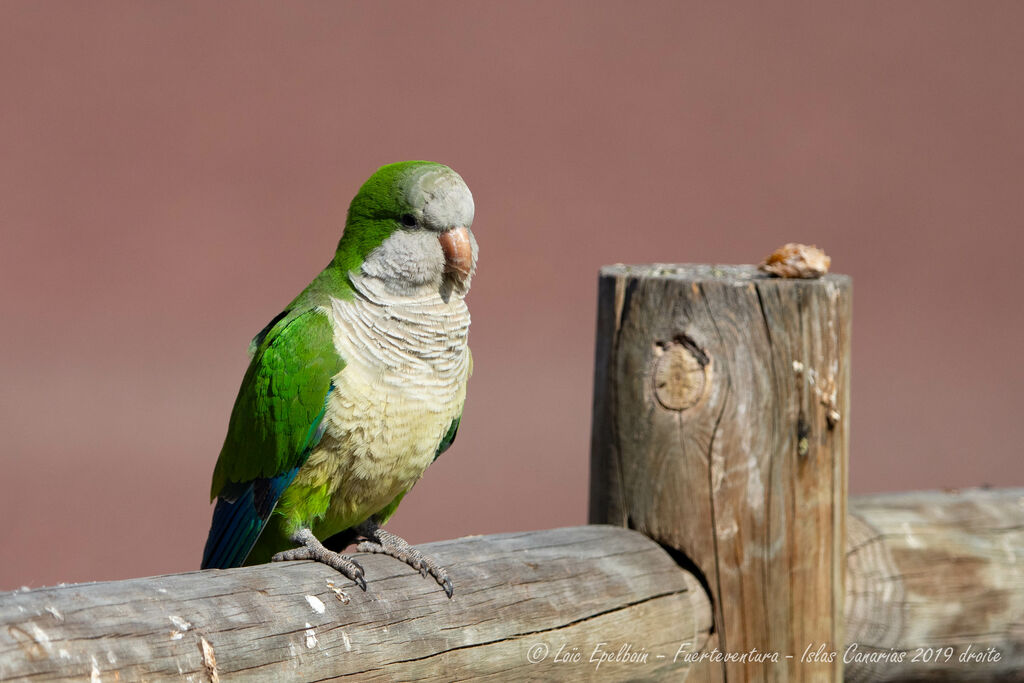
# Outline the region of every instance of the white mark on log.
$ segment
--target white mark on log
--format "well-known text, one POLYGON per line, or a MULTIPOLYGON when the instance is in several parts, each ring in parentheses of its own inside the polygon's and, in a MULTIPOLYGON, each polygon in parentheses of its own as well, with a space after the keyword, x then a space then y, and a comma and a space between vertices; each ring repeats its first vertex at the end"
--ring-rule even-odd
POLYGON ((305 644, 308 649, 314 648, 318 643, 318 641, 314 629, 310 623, 306 622, 305 625, 306 629, 305 634, 305 644))
POLYGON ((58 652, 58 656, 62 659, 66 660, 70 660, 71 656, 69 652, 65 649, 60 649, 58 652))
POLYGON ((753 455, 750 455, 747 460, 748 474, 748 493, 749 497, 748 502, 751 506, 751 511, 760 519, 764 507, 765 491, 757 458, 753 455))
POLYGON ((191 623, 176 615, 169 615, 168 618, 177 629, 172 633, 171 638, 173 640, 178 640, 183 637, 183 633, 187 631, 192 627, 191 623))
POLYGON ((108 651, 106 654, 106 658, 109 664, 114 665, 115 665, 117 660, 115 655, 112 651, 108 651))
POLYGON ((48 652, 51 650, 50 640, 49 636, 36 624, 32 623, 32 635, 37 644, 39 645, 48 652))
POLYGON ((176 615, 170 615, 168 618, 177 628, 183 631, 187 631, 192 627, 191 623, 176 615))
POLYGON ((352 650, 350 638, 345 630, 342 630, 341 633, 344 644, 346 651, 350 651, 352 650))
POLYGON ((49 613, 56 618, 60 622, 65 621, 62 615, 55 607, 51 606, 46 606, 45 611, 49 613))
POLYGON ((711 467, 712 491, 717 494, 720 490, 724 479, 724 457, 719 453, 711 453, 711 467))
POLYGON ((324 604, 320 599, 315 596, 311 595, 306 595, 305 597, 311 608, 318 614, 324 614, 326 608, 324 604))
POLYGON ((95 657, 91 657, 91 666, 90 683, 100 683, 102 679, 101 680, 100 670, 98 666, 98 663, 95 657))
POLYGON ((898 588, 897 582, 891 580, 887 580, 875 585, 880 585, 882 589, 881 594, 881 604, 887 604, 892 602, 898 598, 902 593, 898 588))
POLYGON ((726 520, 719 520, 717 524, 717 534, 720 540, 726 540, 735 536, 738 531, 738 525, 735 519, 730 519, 726 520))
MULTIPOLYGON (((815 368, 806 366, 800 361, 794 360, 792 366, 799 382, 805 378, 819 402, 825 409, 828 426, 830 430, 840 421, 841 416, 837 408, 837 389, 835 378, 838 374, 838 354, 833 354, 830 373, 819 382, 819 375, 815 368)), ((832 325, 831 318, 828 324, 832 325)))
POLYGON ((919 538, 918 538, 912 533, 907 532, 905 540, 908 547, 911 548, 918 549, 924 547, 924 545, 919 538))
POLYGON ((201 650, 204 668, 211 683, 219 683, 219 674, 217 670, 217 666, 215 654, 213 647, 204 637, 200 637, 200 650, 201 650))
POLYGON ((1018 549, 1015 543, 1013 543, 1010 537, 1004 537, 999 546, 1005 551, 1007 564, 1017 564, 1017 555, 1018 549))
POLYGON ((157 591, 158 593, 165 594, 168 592, 167 589, 163 588, 158 588, 157 591))

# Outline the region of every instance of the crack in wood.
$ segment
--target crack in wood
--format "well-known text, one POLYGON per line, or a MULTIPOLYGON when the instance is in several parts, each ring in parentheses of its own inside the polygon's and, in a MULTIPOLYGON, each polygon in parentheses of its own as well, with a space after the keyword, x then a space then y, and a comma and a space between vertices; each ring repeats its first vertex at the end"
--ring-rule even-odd
POLYGON ((417 657, 406 659, 392 660, 381 666, 356 672, 344 674, 338 678, 365 674, 386 670, 388 666, 424 661, 456 651, 493 645, 533 636, 556 632, 600 617, 630 609, 658 600, 686 594, 687 590, 683 589, 674 591, 667 591, 621 605, 611 609, 602 611, 548 628, 514 633, 508 636, 493 640, 465 644, 417 657))

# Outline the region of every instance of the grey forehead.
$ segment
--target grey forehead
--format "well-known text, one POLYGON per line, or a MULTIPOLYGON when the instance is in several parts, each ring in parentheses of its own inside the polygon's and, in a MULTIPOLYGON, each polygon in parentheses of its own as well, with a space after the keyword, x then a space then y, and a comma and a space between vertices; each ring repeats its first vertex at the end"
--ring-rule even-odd
POLYGON ((461 226, 469 227, 473 221, 475 208, 471 192, 461 177, 455 172, 445 167, 428 167, 419 171, 409 185, 407 198, 411 206, 421 208, 424 221, 431 227, 442 229, 461 226))

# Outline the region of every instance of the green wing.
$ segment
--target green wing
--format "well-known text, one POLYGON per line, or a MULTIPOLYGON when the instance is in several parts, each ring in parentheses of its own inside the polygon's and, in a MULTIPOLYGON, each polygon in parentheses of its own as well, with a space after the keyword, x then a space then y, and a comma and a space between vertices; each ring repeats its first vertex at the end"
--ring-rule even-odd
MULTIPOLYGON (((456 438, 461 421, 461 407, 459 416, 454 419, 443 437, 434 455, 434 461, 452 445, 456 438)), ((473 359, 471 351, 469 354, 469 365, 467 373, 467 377, 472 374, 473 366, 473 359)))
POLYGON ((313 309, 298 313, 292 312, 280 317, 269 330, 263 332, 243 381, 231 415, 227 435, 213 475, 211 498, 217 497, 229 482, 240 483, 275 477, 300 466, 322 434, 320 424, 333 378, 345 365, 335 349, 331 324, 325 312, 313 309))
POLYGON ((454 443, 459 427, 461 420, 461 415, 454 419, 446 433, 442 439, 434 455, 434 461, 454 443))
POLYGON ((205 568, 226 568, 242 565, 261 534, 280 497, 323 434, 322 421, 333 378, 345 365, 334 349, 331 325, 325 314, 315 309, 296 312, 290 311, 274 319, 254 340, 254 352, 233 409, 227 436, 214 472, 211 493, 217 500, 201 566, 205 568))

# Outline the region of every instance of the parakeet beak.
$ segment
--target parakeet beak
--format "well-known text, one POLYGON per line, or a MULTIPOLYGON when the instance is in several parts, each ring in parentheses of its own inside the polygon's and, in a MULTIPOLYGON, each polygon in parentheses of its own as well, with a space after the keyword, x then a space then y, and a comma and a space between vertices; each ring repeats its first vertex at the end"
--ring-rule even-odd
POLYGON ((440 234, 439 239, 445 259, 445 272, 453 274, 461 283, 470 275, 472 268, 472 248, 468 232, 465 227, 457 227, 440 234))

